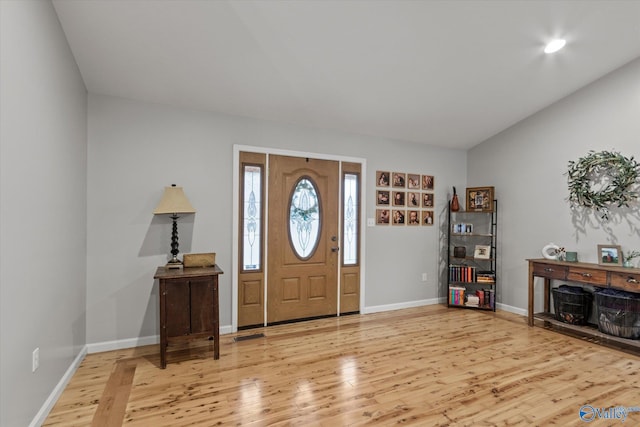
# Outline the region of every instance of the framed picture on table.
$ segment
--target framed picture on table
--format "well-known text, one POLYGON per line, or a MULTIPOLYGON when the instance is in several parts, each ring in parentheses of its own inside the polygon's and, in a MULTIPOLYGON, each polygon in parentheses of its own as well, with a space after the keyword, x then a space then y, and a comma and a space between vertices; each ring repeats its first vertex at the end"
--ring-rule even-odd
POLYGON ((598 263, 602 265, 623 265, 623 254, 620 245, 598 245, 598 263))

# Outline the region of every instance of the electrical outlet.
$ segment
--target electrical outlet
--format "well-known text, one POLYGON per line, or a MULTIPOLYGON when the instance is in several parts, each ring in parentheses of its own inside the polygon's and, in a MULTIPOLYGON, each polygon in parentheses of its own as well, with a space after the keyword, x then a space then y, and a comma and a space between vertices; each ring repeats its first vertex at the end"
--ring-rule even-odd
POLYGON ((367 218, 367 226, 370 227, 374 227, 375 225, 375 219, 373 218, 367 218))
POLYGON ((32 372, 34 372, 38 369, 39 365, 39 348, 36 348, 32 353, 32 372))
POLYGON ((427 273, 425 272, 426 273, 422 273, 422 281, 425 282, 427 281, 427 273))

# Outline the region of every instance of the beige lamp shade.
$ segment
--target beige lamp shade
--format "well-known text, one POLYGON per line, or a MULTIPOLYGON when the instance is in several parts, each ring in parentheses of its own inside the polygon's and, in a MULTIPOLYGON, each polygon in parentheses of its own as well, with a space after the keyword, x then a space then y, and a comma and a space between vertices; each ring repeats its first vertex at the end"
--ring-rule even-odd
POLYGON ((170 187, 166 187, 162 198, 153 213, 156 214, 178 214, 195 213, 195 210, 185 195, 182 187, 177 187, 175 184, 170 187))

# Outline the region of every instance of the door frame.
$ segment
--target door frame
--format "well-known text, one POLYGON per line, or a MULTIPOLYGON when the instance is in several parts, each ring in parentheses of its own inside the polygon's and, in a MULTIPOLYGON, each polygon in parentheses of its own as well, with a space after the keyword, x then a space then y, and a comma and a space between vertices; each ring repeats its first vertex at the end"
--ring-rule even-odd
MULTIPOLYGON (((239 243, 239 222, 240 152, 247 152, 262 153, 268 155, 280 155, 355 163, 359 163, 361 167, 360 192, 360 261, 360 312, 363 310, 365 298, 365 279, 366 261, 365 250, 366 204, 366 159, 354 157, 319 153, 303 152, 265 147, 259 147, 234 144, 233 149, 232 211, 232 265, 231 269, 232 299, 232 334, 238 331, 238 291, 239 243)), ((265 244, 265 251, 262 262, 265 269, 265 286, 268 286, 267 279, 268 275, 267 266, 267 259, 268 255, 265 244)), ((265 228, 264 233, 265 243, 268 238, 267 213, 265 209, 265 228)), ((338 263, 338 292, 340 292, 340 276, 339 272, 342 264, 341 259, 338 263)), ((265 185, 264 202, 268 201, 268 185, 265 185)), ((339 182, 342 183, 342 163, 340 163, 339 174, 339 182)), ((340 191, 339 200, 341 199, 343 185, 339 184, 340 191)), ((267 168, 265 172, 265 182, 269 173, 267 161, 267 168)), ((339 219, 342 214, 340 202, 339 204, 339 219)), ((339 235, 341 239, 342 230, 339 225, 339 235)), ((338 309, 338 316, 341 316, 338 309)))

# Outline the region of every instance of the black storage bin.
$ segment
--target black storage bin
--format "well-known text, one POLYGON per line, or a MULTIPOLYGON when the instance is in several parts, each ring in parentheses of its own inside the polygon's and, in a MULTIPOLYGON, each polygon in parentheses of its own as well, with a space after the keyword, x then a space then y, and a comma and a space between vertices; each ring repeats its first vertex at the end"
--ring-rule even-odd
POLYGON ((595 292, 596 298, 598 328, 601 332, 618 337, 634 339, 640 339, 640 294, 611 289, 603 289, 595 292))
POLYGON ((552 289, 554 304, 555 318, 561 322, 577 325, 583 325, 587 324, 591 310, 593 299, 592 294, 581 287, 562 285, 560 287, 552 289))

